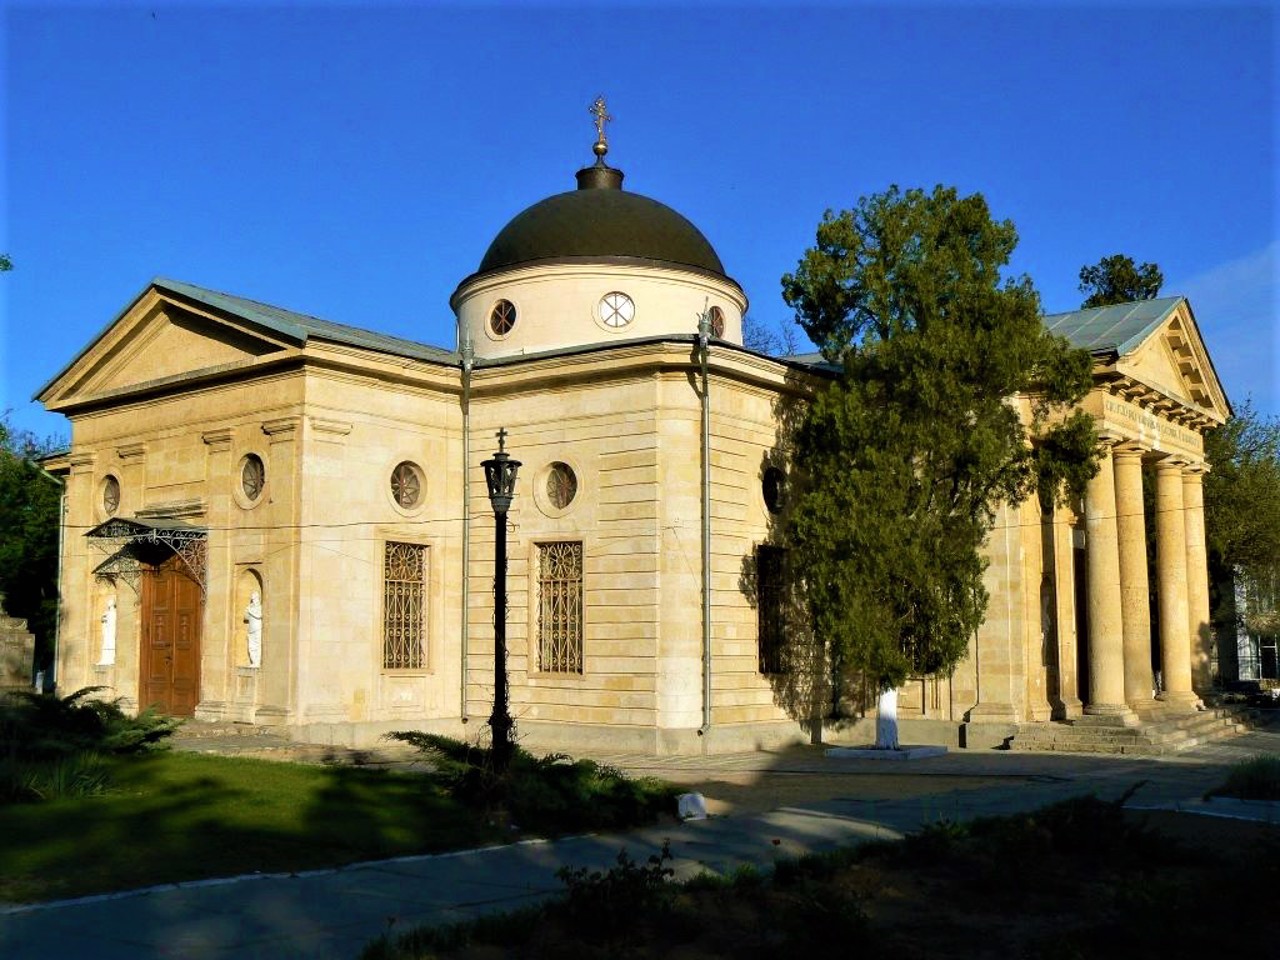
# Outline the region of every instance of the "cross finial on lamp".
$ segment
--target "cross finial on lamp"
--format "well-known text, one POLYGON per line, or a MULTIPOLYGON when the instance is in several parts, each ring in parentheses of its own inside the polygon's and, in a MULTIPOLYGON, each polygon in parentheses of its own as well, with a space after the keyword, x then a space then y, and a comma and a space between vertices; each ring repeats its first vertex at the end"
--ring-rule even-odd
POLYGON ((508 434, 505 427, 499 429, 496 435, 499 442, 499 452, 505 452, 505 440, 508 434))

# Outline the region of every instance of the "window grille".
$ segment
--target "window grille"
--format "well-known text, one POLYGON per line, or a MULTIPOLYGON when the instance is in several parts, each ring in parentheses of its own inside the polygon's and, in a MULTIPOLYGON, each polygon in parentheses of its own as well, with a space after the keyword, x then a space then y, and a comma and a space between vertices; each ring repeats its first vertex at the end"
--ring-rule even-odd
POLYGON ((423 545, 388 541, 385 545, 384 568, 384 669, 422 669, 426 666, 424 632, 427 547, 423 545))
POLYGON ((539 671, 582 674, 583 670, 583 548, 582 542, 555 542, 538 545, 539 613, 538 617, 539 671))
POLYGON ((785 631, 785 549, 768 545, 759 545, 756 556, 759 671, 765 674, 783 673, 782 653, 785 631))

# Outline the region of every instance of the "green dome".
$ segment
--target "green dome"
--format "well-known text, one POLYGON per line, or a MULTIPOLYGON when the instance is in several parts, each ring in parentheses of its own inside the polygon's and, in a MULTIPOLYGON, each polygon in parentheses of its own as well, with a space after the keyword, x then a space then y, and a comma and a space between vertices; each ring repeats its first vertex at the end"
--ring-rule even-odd
POLYGON ((660 202, 621 189, 623 172, 600 164, 577 172, 578 189, 549 197, 522 211, 499 232, 484 256, 477 272, 482 274, 535 261, 635 258, 694 268, 724 276, 722 262, 703 234, 686 218, 660 202))

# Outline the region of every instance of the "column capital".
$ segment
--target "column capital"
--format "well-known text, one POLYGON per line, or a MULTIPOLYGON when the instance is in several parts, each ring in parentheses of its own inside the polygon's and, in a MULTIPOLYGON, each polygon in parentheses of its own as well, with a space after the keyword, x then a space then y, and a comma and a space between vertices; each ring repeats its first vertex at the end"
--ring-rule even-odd
POLYGON ((1190 462, 1184 469, 1184 480, 1201 480, 1203 476, 1211 472, 1211 466, 1206 462, 1190 462))
POLYGON ((1158 471, 1169 471, 1176 470, 1180 472, 1184 470, 1191 462, 1188 458, 1182 455, 1172 454, 1167 454, 1156 462, 1156 467, 1158 471))
POLYGON ((1136 442, 1132 441, 1117 441, 1113 447, 1113 456, 1118 459, 1131 459, 1136 458, 1140 459, 1149 451, 1136 442))

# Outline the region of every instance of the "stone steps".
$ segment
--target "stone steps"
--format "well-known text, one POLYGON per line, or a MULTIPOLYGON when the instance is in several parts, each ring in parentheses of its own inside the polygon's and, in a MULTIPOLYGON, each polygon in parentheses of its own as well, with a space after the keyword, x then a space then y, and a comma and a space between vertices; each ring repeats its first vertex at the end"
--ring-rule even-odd
POLYGON ((1009 749, 1020 752, 1049 752, 1104 753, 1140 756, 1168 756, 1199 745, 1245 732, 1249 729, 1246 713, 1236 710, 1218 708, 1145 720, 1134 726, 1124 726, 1120 722, 1098 717, 1086 717, 1075 720, 1020 724, 1017 733, 1010 742, 1009 749))

